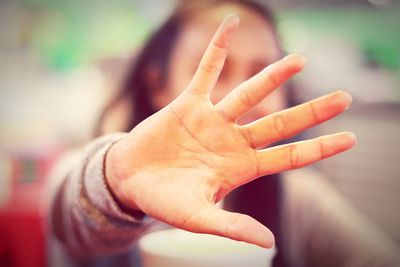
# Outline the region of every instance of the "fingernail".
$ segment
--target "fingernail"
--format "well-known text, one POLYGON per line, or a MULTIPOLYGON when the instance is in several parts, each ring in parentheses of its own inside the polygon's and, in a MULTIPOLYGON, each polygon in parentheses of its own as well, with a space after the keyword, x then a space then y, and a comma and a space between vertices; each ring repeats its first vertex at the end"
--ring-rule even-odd
POLYGON ((261 241, 260 242, 264 248, 270 249, 274 246, 275 242, 274 236, 272 235, 270 236, 265 236, 264 238, 260 237, 261 241))
POLYGON ((345 132, 348 137, 353 140, 353 145, 357 144, 358 140, 356 135, 352 132, 345 132))
POLYGON ((345 109, 346 111, 349 108, 353 100, 352 96, 347 92, 343 90, 338 90, 336 93, 340 94, 342 98, 344 98, 346 101, 347 105, 345 109))
POLYGON ((337 134, 341 136, 346 138, 341 138, 338 142, 340 141, 341 144, 351 144, 351 147, 357 144, 357 136, 352 132, 344 131, 346 132, 341 132, 337 134))
POLYGON ((296 59, 299 63, 303 65, 306 64, 307 59, 303 54, 297 53, 294 53, 290 54, 284 57, 283 60, 286 60, 292 58, 296 58, 296 59))
POLYGON ((240 20, 239 16, 235 13, 231 13, 225 17, 224 22, 231 21, 236 23, 234 24, 239 24, 240 20))
POLYGON ((274 235, 269 229, 265 227, 264 230, 264 234, 261 234, 257 237, 259 238, 258 243, 260 246, 265 248, 269 249, 273 247, 275 243, 275 239, 274 235))

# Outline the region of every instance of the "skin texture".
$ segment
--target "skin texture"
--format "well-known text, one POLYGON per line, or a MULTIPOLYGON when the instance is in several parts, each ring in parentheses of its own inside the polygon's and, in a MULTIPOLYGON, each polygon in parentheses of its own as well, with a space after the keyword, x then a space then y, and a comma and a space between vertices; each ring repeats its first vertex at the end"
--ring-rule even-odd
MULTIPOLYGON (((159 110, 168 104, 181 93, 191 80, 202 56, 211 38, 226 14, 233 12, 241 17, 241 24, 232 37, 232 42, 226 62, 216 85, 210 93, 212 102, 217 103, 234 88, 254 75, 270 64, 274 63, 282 57, 282 52, 275 35, 275 29, 259 14, 243 5, 233 4, 223 4, 206 11, 196 13, 185 21, 182 29, 171 55, 167 86, 154 95, 155 105, 159 110)), ((271 113, 286 108, 284 88, 279 88, 269 95, 239 120, 239 124, 247 123, 271 113)))
POLYGON ((238 27, 239 21, 238 16, 230 15, 223 22, 213 37, 192 79, 181 94, 157 113, 145 120, 131 131, 128 136, 115 144, 109 151, 106 161, 106 175, 109 186, 120 203, 129 208, 141 210, 146 214, 176 227, 195 232, 215 234, 269 248, 274 244, 273 234, 263 225, 247 215, 228 212, 217 208, 215 204, 232 190, 260 176, 304 166, 346 150, 355 144, 355 136, 351 133, 340 133, 292 144, 262 149, 256 149, 293 135, 307 128, 329 119, 343 112, 352 102, 349 94, 339 91, 296 107, 269 115, 246 125, 237 125, 237 120, 293 75, 301 70, 306 62, 302 55, 291 55, 271 65, 237 86, 219 101, 211 101, 210 92, 215 86, 225 61, 234 33, 238 27))

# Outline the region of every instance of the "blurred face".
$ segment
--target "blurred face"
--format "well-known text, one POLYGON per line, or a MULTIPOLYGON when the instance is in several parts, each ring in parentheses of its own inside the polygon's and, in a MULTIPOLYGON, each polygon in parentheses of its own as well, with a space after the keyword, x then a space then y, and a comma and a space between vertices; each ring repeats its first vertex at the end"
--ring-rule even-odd
MULTIPOLYGON (((215 104, 220 100, 230 91, 242 82, 248 79, 260 71, 268 65, 278 60, 281 56, 281 52, 274 34, 274 30, 266 21, 262 16, 251 10, 239 5, 229 4, 225 4, 214 8, 210 11, 200 13, 189 19, 183 28, 171 55, 168 77, 167 86, 159 95, 155 96, 155 107, 161 108, 173 100, 187 85, 190 81, 208 44, 223 18, 230 12, 234 12, 240 16, 241 22, 238 30, 235 34, 227 59, 217 84, 211 94, 211 99, 215 104)), ((282 89, 279 89, 271 94, 239 121, 239 123, 247 123, 263 116, 281 109, 285 107, 285 97, 282 89)))

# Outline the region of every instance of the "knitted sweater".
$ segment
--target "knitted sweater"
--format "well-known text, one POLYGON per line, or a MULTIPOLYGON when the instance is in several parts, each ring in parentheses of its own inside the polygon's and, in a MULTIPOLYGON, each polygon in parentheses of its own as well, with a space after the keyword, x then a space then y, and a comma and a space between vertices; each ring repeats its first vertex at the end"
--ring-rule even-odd
MULTIPOLYGON (((283 192, 280 207, 281 239, 285 261, 288 266, 343 266, 350 267, 373 266, 400 266, 400 249, 387 235, 368 220, 357 210, 350 205, 330 184, 326 179, 314 171, 304 169, 287 172, 282 175, 283 192)), ((112 254, 130 251, 135 243, 156 221, 150 217, 138 218, 121 210, 105 181, 104 165, 107 152, 112 145, 126 134, 118 133, 101 137, 93 141, 84 149, 71 152, 58 163, 50 178, 52 197, 49 219, 53 248, 60 246, 65 252, 71 262, 80 262, 82 266, 90 266, 90 259, 101 257, 103 261, 109 260, 113 266, 112 254)), ((57 253, 56 265, 60 267, 61 255, 57 253)), ((125 261, 126 267, 131 263, 125 261)))

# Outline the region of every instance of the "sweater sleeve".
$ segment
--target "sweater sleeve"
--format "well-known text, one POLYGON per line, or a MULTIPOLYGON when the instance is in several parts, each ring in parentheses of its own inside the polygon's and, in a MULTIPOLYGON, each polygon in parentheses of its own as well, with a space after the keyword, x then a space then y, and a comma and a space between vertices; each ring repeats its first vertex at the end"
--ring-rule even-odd
POLYGON ((365 217, 354 207, 322 177, 315 172, 310 170, 290 171, 284 178, 284 187, 282 227, 284 235, 286 256, 291 266, 313 266, 326 267, 330 266, 355 267, 367 266, 372 267, 388 267, 400 266, 400 250, 397 244, 383 231, 365 217))
POLYGON ((151 223, 151 219, 126 213, 120 207, 111 193, 106 183, 104 167, 106 154, 113 144, 126 135, 121 133, 104 136, 93 141, 83 150, 71 153, 59 162, 50 178, 52 198, 49 217, 50 227, 54 236, 74 257, 82 258, 127 250, 132 243, 139 238, 151 223))

